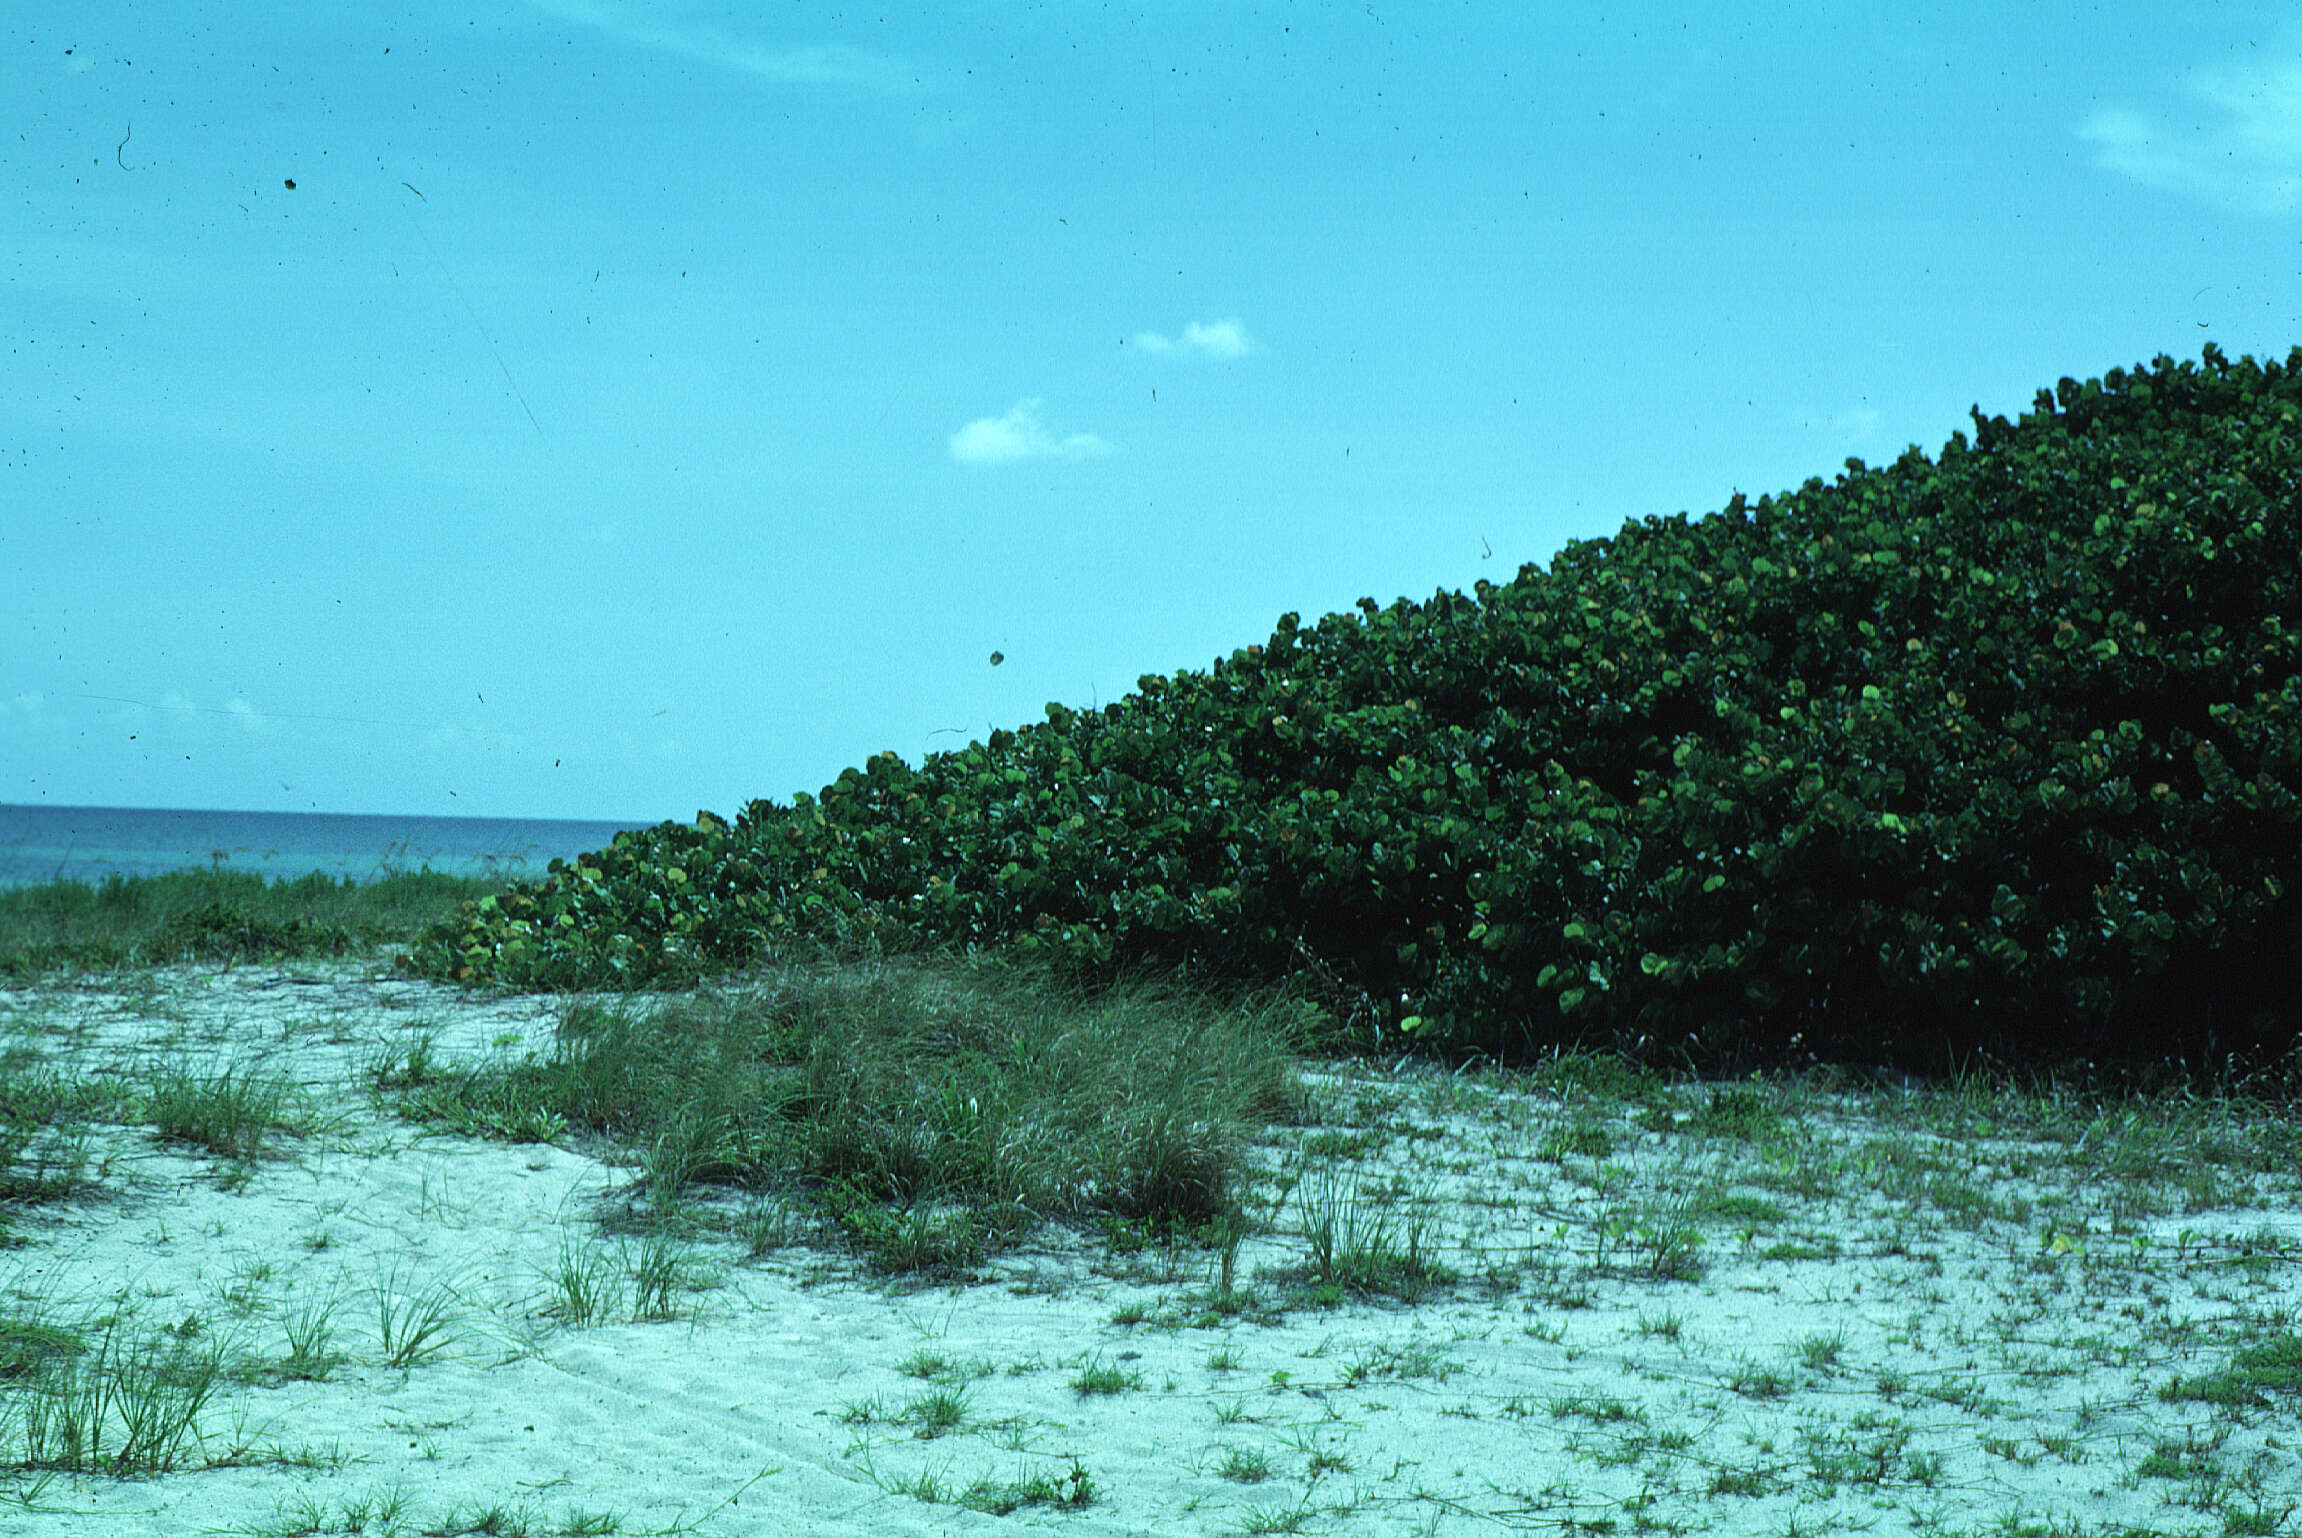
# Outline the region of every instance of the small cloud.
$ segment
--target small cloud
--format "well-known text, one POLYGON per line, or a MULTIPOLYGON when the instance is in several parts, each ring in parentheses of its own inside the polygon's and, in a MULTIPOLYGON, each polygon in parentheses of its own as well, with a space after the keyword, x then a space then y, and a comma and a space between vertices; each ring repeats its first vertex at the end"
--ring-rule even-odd
POLYGON ((1802 431, 1823 433, 1827 441, 1853 448, 1868 444, 1880 431, 1885 417, 1879 410, 1865 407, 1856 407, 1832 413, 1808 410, 1796 412, 1786 418, 1787 424, 1802 431))
POLYGON ((2199 72, 2186 86, 2203 107, 2202 120, 2168 127, 2126 108, 2105 108, 2092 113, 2078 129, 2079 136, 2096 145, 2095 164, 2145 185, 2253 214, 2283 214, 2302 208, 2302 64, 2275 68, 2199 72))
POLYGON ((950 436, 949 445, 952 456, 962 464, 995 465, 1043 457, 1081 458, 1109 452, 1110 445, 1094 434, 1075 434, 1058 438, 1037 417, 1038 399, 1023 399, 1002 417, 976 419, 950 436))
POLYGON ((28 714, 40 711, 46 703, 46 694, 42 691, 35 690, 17 693, 11 697, 11 703, 14 709, 28 714))
POLYGON ((251 703, 243 698, 235 697, 226 701, 225 711, 246 728, 255 729, 261 728, 268 718, 255 710, 251 703))
POLYGON ((1178 340, 1156 332, 1139 332, 1129 342, 1140 351, 1154 355, 1178 354, 1223 359, 1242 358, 1257 349, 1237 319, 1225 319, 1217 322, 1188 322, 1178 340))
POLYGON ((842 45, 766 46, 722 31, 707 24, 672 25, 622 0, 529 0, 536 8, 565 21, 588 26, 630 43, 749 74, 779 84, 857 88, 895 93, 916 87, 915 74, 899 60, 842 45))
POLYGON ((612 521, 595 525, 578 537, 584 542, 605 545, 620 543, 622 538, 622 526, 619 522, 612 521))

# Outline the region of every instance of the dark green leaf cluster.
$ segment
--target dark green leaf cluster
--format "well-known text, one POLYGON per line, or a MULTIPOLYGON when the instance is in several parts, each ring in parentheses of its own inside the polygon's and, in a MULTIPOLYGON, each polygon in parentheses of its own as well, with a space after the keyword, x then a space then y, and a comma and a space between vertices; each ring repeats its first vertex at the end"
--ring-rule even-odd
POLYGON ((2151 1056, 2284 1045, 2296 1027, 2302 832, 2302 359, 2232 362, 2210 346, 2199 364, 2169 360, 2044 392, 2018 422, 1980 414, 1945 446, 1701 517, 1649 518, 1476 590, 1280 624, 1270 639, 1091 712, 1049 706, 1046 720, 913 765, 881 754, 811 797, 633 835, 427 930, 409 963, 431 975, 548 988, 680 981, 744 963, 779 936, 869 933, 1019 948, 1101 970, 1154 959, 1245 977, 1315 978, 1338 1018, 1450 1049, 1518 1053, 1568 1041, 1709 1061, 1796 1053, 1917 1063, 1965 1054, 2151 1056))

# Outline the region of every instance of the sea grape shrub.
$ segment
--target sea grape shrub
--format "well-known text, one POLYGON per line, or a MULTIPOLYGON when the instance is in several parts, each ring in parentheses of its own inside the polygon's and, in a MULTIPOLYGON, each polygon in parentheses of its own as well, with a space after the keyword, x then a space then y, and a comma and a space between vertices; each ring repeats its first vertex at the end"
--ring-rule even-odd
POLYGON ((2202 359, 2059 384, 2016 422, 1980 415, 1946 446, 1699 518, 1644 519, 1496 584, 1280 625, 1265 644, 1140 687, 1101 711, 1067 710, 914 766, 883 753, 813 796, 638 833, 436 926, 409 959, 429 974, 526 986, 647 985, 740 965, 781 934, 889 933, 1034 951, 1097 970, 1153 959, 1263 979, 1305 971, 1336 982, 1353 1016, 1442 1050, 1518 1054, 1568 1040, 1714 1063, 1803 1053, 1927 1064, 1966 1054, 2134 1057, 2282 1046, 2296 1031, 2294 882, 2302 872, 2302 537, 2297 525, 2302 349, 2280 367, 2207 350, 2202 359))

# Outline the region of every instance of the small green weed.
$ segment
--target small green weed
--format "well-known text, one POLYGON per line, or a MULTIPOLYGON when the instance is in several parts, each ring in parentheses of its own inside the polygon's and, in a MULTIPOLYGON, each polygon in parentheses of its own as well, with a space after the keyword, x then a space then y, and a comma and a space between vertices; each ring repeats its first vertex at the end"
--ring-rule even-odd
POLYGON ((450 1284, 441 1282, 421 1287, 413 1286, 396 1269, 377 1284, 372 1293, 378 1324, 378 1340, 384 1362, 394 1368, 409 1368, 437 1359, 454 1341, 460 1304, 450 1284))
POLYGON ((2160 1397, 2167 1402, 2194 1401, 2229 1407, 2259 1407, 2272 1405, 2280 1398, 2302 1395, 2302 1335, 2287 1333, 2235 1351, 2229 1367, 2216 1372, 2174 1379, 2161 1390, 2160 1397))
POLYGON ((1107 1396, 1119 1394, 1140 1388, 1143 1384, 1140 1372, 1105 1364, 1097 1356, 1082 1367, 1070 1384, 1074 1392, 1082 1396, 1107 1396))
POLYGON ((1392 1296, 1410 1302, 1455 1279, 1454 1273, 1430 1253, 1433 1223, 1427 1201, 1378 1191, 1351 1173, 1323 1169, 1296 1188, 1300 1222, 1308 1254, 1306 1277, 1313 1285, 1352 1294, 1392 1296))
POLYGON ((1267 1455, 1259 1449, 1245 1448, 1226 1448, 1214 1471, 1218 1477, 1236 1483, 1259 1483, 1272 1477, 1274 1469, 1267 1455))

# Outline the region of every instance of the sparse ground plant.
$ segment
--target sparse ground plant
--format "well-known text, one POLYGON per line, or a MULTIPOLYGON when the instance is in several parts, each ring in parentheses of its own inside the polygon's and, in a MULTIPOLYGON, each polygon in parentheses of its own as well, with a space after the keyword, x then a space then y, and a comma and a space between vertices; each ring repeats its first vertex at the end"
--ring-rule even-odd
POLYGON ((1072 1380, 1071 1387, 1076 1394, 1085 1397, 1119 1395, 1142 1387, 1142 1375, 1136 1370, 1106 1363, 1098 1356, 1083 1364, 1072 1380))
POLYGON ((279 1073, 267 1073, 250 1064, 235 1064, 213 1073, 203 1073, 181 1064, 159 1069, 146 1092, 146 1113, 160 1139, 190 1145, 242 1166, 251 1165, 264 1153, 267 1140, 274 1131, 307 1131, 313 1122, 297 1088, 279 1073))
POLYGON ((914 1429, 915 1435, 927 1439, 941 1437, 959 1429, 968 1418, 969 1404, 967 1391, 959 1386, 936 1389, 915 1397, 899 1413, 897 1418, 914 1429))
POLYGON ((710 1284, 709 1274, 701 1269, 686 1245, 670 1234, 657 1231, 646 1236, 628 1262, 632 1288, 632 1316, 635 1321, 659 1321, 677 1318, 680 1312, 679 1294, 710 1284))
POLYGON ((1604 1200, 1592 1221, 1594 1267, 1602 1271, 1622 1269, 1657 1281, 1690 1281, 1699 1279, 1705 1270, 1702 1252, 1708 1239, 1696 1219, 1700 1207, 1699 1194, 1681 1187, 1656 1192, 1635 1201, 1604 1200))
POLYGON ((203 1439, 203 1420, 225 1380, 224 1356, 214 1342, 165 1332, 145 1336, 115 1322, 84 1340, 64 1332, 19 1330, 15 1342, 20 1374, 0 1399, 0 1468, 138 1479, 167 1472, 194 1462, 203 1439))
POLYGON ((420 1285, 397 1268, 380 1279, 371 1292, 377 1323, 378 1346, 385 1365, 407 1369, 434 1360, 445 1352, 456 1338, 462 1305, 452 1285, 446 1280, 420 1285))
POLYGON ((1455 1279, 1455 1273, 1437 1258, 1433 1216, 1427 1197, 1385 1190, 1346 1170, 1324 1167, 1313 1170, 1296 1188, 1297 1215, 1306 1250, 1303 1277, 1315 1287, 1349 1294, 1391 1296, 1410 1302, 1455 1279))
POLYGON ((932 1382, 958 1382, 970 1377, 982 1376, 992 1370, 989 1364, 964 1362, 923 1346, 895 1364, 897 1371, 909 1376, 932 1382))
POLYGON ((1681 1339, 1686 1321, 1683 1314, 1667 1310, 1658 1314, 1640 1313, 1635 1325, 1639 1334, 1674 1341, 1681 1339))
POLYGON ((621 1307, 623 1295, 623 1267, 619 1255, 596 1244, 585 1244, 563 1233, 557 1257, 544 1278, 549 1290, 545 1311, 567 1326, 583 1327, 604 1321, 621 1307))
POLYGON ((9 1234, 9 1211, 68 1201, 93 1188, 91 1120, 118 1112, 127 1091, 58 1071, 38 1049, 25 1046, 0 1047, 0 1242, 9 1234))
POLYGON ((1827 1372, 1835 1369, 1847 1343, 1847 1338, 1843 1329, 1829 1332, 1818 1332, 1802 1337, 1794 1343, 1794 1350, 1800 1361, 1809 1368, 1818 1372, 1827 1372))
POLYGON ((1267 1455, 1258 1448, 1226 1448, 1215 1466, 1214 1471, 1218 1477, 1236 1483, 1246 1484, 1259 1483, 1273 1477, 1275 1471, 1267 1455))
POLYGON ((1736 1393, 1750 1398, 1763 1400, 1781 1398, 1793 1387, 1788 1377, 1778 1370, 1760 1365, 1745 1358, 1734 1367, 1727 1378, 1727 1385, 1736 1393))
POLYGON ((1784 1134, 1784 1124, 1765 1086, 1756 1082, 1712 1088, 1707 1100, 1686 1125, 1684 1130, 1755 1143, 1771 1142, 1784 1134))
POLYGON ((1014 1480, 978 1479, 959 1494, 956 1504, 993 1516, 1006 1516, 1026 1507, 1045 1507, 1060 1511, 1079 1511, 1095 1503, 1098 1493, 1094 1482, 1083 1464, 1074 1458, 1067 1469, 1059 1473, 1043 1469, 1026 1472, 1014 1480))
POLYGON ((334 1320, 341 1300, 332 1296, 302 1299, 291 1305, 283 1323, 288 1349, 278 1368, 282 1376, 292 1380, 323 1381, 347 1358, 334 1347, 334 1320))
POLYGON ((1073 1459, 1065 1471, 1027 1467, 1014 1478, 1003 1479, 991 1474, 981 1474, 963 1486, 953 1483, 946 1471, 923 1470, 907 1478, 897 1479, 880 1474, 865 1461, 865 1477, 890 1493, 907 1495, 924 1504, 949 1505, 1003 1518, 1025 1508, 1040 1507, 1058 1511, 1080 1511, 1094 1504, 1100 1494, 1092 1477, 1080 1460, 1073 1459))
POLYGON ((1373 1379, 1404 1381, 1427 1378, 1444 1382, 1460 1365, 1449 1358, 1443 1348, 1426 1340, 1399 1344, 1387 1343, 1371 1345, 1360 1350, 1345 1368, 1344 1382, 1357 1384, 1373 1379))
POLYGON ((2281 1402, 2302 1402, 2302 1335, 2282 1333, 2265 1337, 2235 1351, 2228 1367, 2212 1372, 2175 1378, 2160 1393, 2168 1402, 2195 1401, 2231 1408, 2265 1407, 2281 1402))
POLYGON ((316 1495, 305 1494, 279 1503, 273 1519, 245 1530, 247 1538, 346 1538, 402 1538, 411 1531, 413 1501, 404 1489, 393 1488, 340 1499, 333 1506, 316 1495))
POLYGON ((1319 1513, 1311 1494, 1307 1493, 1293 1502, 1268 1504, 1247 1509, 1240 1518, 1240 1531, 1249 1535, 1291 1534, 1306 1531, 1319 1513))

